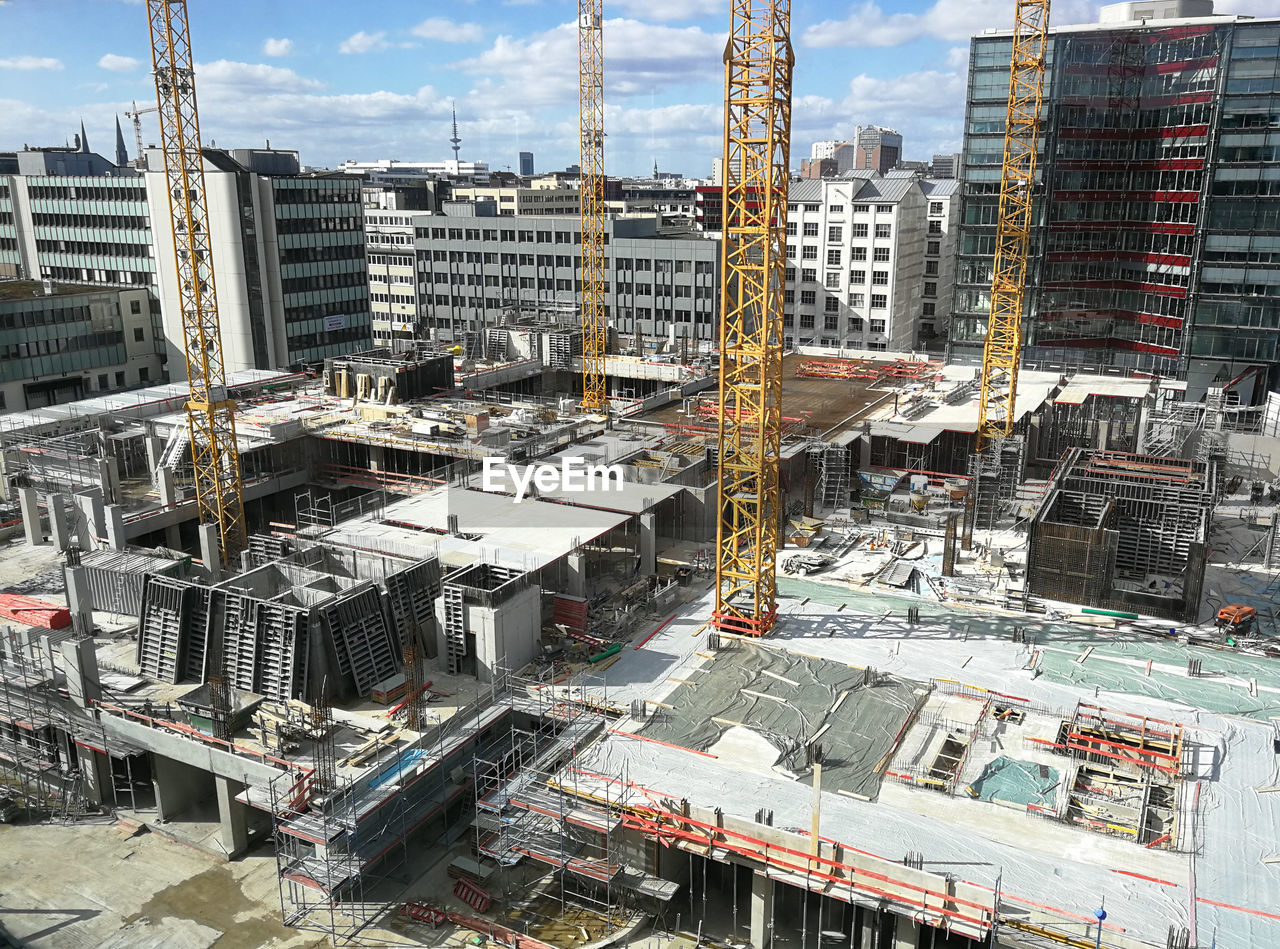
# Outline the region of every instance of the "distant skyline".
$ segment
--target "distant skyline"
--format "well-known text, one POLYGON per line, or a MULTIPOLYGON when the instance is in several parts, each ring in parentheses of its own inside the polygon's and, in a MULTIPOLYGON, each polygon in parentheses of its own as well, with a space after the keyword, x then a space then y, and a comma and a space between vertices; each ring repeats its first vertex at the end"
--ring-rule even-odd
MULTIPOLYGON (((346 159, 426 161, 450 158, 450 112, 456 105, 462 158, 518 171, 518 152, 532 151, 538 171, 562 168, 577 161, 576 4, 562 0, 506 0, 442 5, 392 0, 369 6, 295 0, 189 0, 204 142, 226 147, 272 146, 297 149, 306 165, 333 166, 346 159)), ((852 138, 854 125, 883 124, 903 133, 905 159, 960 150, 969 36, 984 29, 1011 26, 1012 0, 905 0, 883 8, 873 0, 856 3, 804 0, 792 4, 792 35, 796 59, 793 105, 792 165, 798 167, 814 140, 852 138)), ((135 141, 124 110, 154 105, 145 8, 141 0, 0 0, 0 150, 64 143, 84 123, 93 150, 113 154, 115 116, 119 113, 131 156, 135 141)), ((723 55, 729 0, 605 0, 606 106, 606 169, 610 175, 645 175, 658 168, 704 178, 721 148, 723 55)), ((1057 0, 1053 24, 1093 22, 1099 5, 1089 0, 1057 0)), ((1218 0, 1219 12, 1264 14, 1275 0, 1218 0)), ((143 116, 144 143, 158 140, 155 113, 143 116)))

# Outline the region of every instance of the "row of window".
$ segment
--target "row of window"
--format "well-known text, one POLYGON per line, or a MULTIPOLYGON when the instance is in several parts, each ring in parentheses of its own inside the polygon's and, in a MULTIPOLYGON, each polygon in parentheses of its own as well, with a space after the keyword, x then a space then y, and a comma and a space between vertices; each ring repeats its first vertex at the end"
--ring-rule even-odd
POLYGON ((116 214, 69 213, 34 212, 32 215, 33 225, 40 226, 123 229, 148 231, 151 226, 149 218, 145 216, 116 214))
POLYGON ((114 257, 149 258, 153 256, 151 245, 57 239, 37 239, 37 251, 44 253, 66 253, 93 256, 114 257))
MULTIPOLYGON (((885 319, 869 319, 867 323, 867 327, 871 333, 882 334, 887 333, 887 324, 885 319)), ((864 320, 860 317, 847 317, 846 332, 864 332, 864 320)), ((823 321, 823 330, 828 331, 839 331, 839 320, 837 316, 825 315, 823 321)), ((801 329, 810 329, 815 328, 815 316, 811 314, 799 314, 799 325, 801 329)), ((791 327, 795 325, 795 317, 789 313, 784 313, 783 320, 784 327, 791 327)))

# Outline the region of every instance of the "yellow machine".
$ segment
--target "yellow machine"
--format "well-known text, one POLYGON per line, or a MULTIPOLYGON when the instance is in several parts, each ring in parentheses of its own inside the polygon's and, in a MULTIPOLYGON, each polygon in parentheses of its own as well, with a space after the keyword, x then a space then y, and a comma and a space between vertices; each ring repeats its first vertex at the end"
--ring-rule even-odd
POLYGON ((724 217, 722 242, 718 444, 719 509, 714 623, 721 630, 752 635, 766 634, 776 617, 776 562, 780 515, 779 472, 782 366, 782 321, 785 280, 792 65, 789 0, 732 0, 731 30, 725 54, 724 217))
POLYGON ((583 333, 583 408, 593 412, 608 409, 605 363, 608 335, 605 303, 608 278, 605 245, 603 61, 602 0, 579 0, 580 158, 581 291, 581 317, 583 333))
POLYGON ((222 560, 228 563, 246 544, 241 472, 235 429, 235 406, 228 396, 215 288, 187 7, 186 0, 147 0, 152 54, 183 325, 184 352, 190 389, 187 411, 196 493, 201 523, 217 523, 222 560))

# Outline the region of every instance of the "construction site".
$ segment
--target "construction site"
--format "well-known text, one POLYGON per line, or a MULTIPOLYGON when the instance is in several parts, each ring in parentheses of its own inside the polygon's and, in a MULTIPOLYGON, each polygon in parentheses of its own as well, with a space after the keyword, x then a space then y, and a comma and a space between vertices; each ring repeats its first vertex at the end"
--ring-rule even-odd
MULTIPOLYGON (((201 227, 174 228, 186 319, 188 381, 0 416, 4 501, 0 563, 0 860, 8 869, 0 933, 18 945, 298 945, 503 945, 517 949, 652 947, 1239 949, 1280 945, 1280 423, 1243 393, 1263 376, 1249 369, 1198 396, 1182 381, 1133 372, 1097 374, 1022 363, 1020 325, 1037 124, 1010 121, 988 350, 980 368, 911 354, 780 348, 792 66, 787 3, 734 2, 726 60, 724 229, 719 343, 713 348, 622 352, 603 312, 603 21, 599 0, 581 9, 582 306, 507 309, 502 323, 456 347, 356 351, 307 372, 222 372, 207 236, 201 227)), ((148 0, 167 173, 195 221, 201 214, 198 131, 184 0, 148 0)), ((1039 110, 1048 2, 1018 4, 1010 117, 1039 110)))

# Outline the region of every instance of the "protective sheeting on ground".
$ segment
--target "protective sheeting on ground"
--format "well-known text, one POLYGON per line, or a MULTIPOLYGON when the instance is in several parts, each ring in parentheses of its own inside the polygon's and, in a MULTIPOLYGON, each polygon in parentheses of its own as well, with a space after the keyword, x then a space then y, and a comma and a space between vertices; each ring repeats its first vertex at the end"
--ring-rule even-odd
POLYGON ((1024 806, 1033 803, 1053 810, 1060 776, 1057 770, 1047 765, 1014 760, 1005 756, 1000 756, 986 765, 980 776, 967 787, 968 793, 974 798, 989 802, 1004 802, 1024 806))
POLYGON ((659 707, 642 733, 645 737, 703 751, 718 743, 726 729, 743 726, 765 738, 778 751, 774 766, 812 783, 810 747, 822 746, 822 787, 874 798, 883 776, 883 767, 924 689, 922 685, 884 676, 867 685, 868 674, 847 664, 777 650, 743 641, 727 641, 725 647, 689 681, 682 684, 664 700, 670 708, 659 707))

